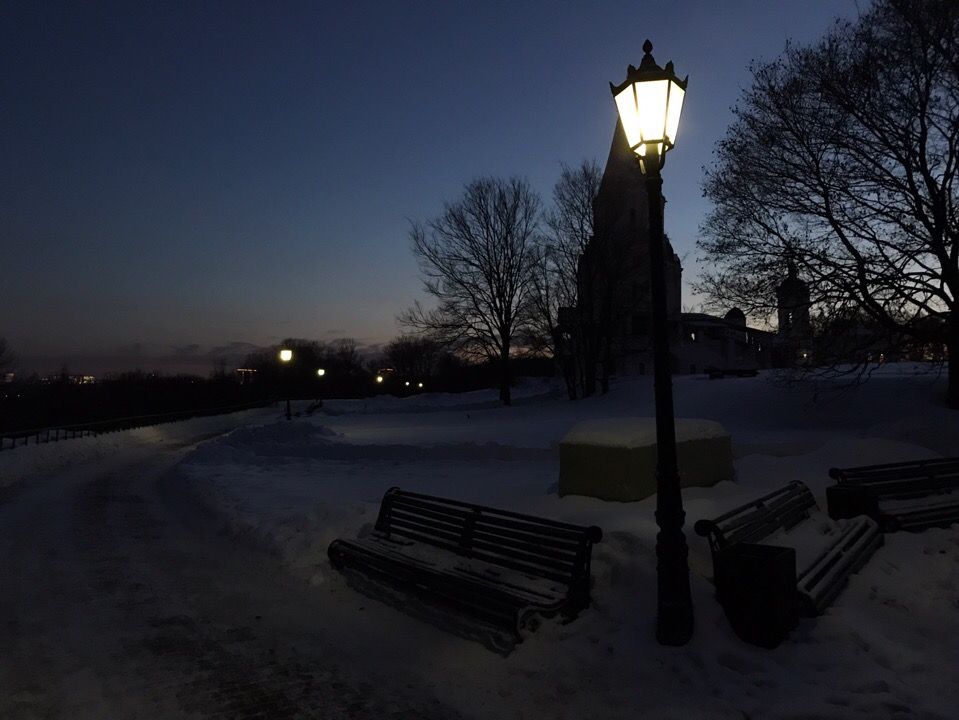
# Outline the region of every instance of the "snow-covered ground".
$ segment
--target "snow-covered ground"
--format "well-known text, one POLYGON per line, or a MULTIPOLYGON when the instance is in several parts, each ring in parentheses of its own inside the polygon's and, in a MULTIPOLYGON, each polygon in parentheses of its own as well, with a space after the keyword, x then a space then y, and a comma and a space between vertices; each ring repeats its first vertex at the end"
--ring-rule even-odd
MULTIPOLYGON (((353 643, 375 655, 383 641, 416 646, 420 675, 443 701, 485 717, 583 717, 602 706, 602 717, 633 717, 641 710, 654 717, 885 717, 903 716, 954 717, 959 698, 954 672, 959 656, 959 528, 893 535, 823 617, 805 621, 781 647, 771 652, 744 645, 733 635, 711 593, 711 563, 705 542, 688 531, 697 629, 693 642, 681 650, 661 649, 651 638, 655 611, 654 500, 624 504, 556 495, 559 439, 580 419, 652 414, 652 394, 649 379, 617 383, 610 395, 570 404, 540 383, 527 384, 514 408, 496 408, 493 393, 327 403, 326 413, 307 419, 248 426, 201 447, 179 468, 196 493, 219 512, 233 532, 274 549, 289 567, 340 608, 335 617, 354 621, 353 643), (570 626, 543 628, 506 659, 366 600, 348 587, 326 562, 325 549, 334 537, 351 536, 373 521, 382 493, 393 485, 575 522, 600 524, 607 537, 594 551, 595 605, 570 626)), ((807 483, 823 504, 828 468, 957 453, 959 418, 941 404, 942 380, 911 366, 890 366, 861 388, 845 391, 836 384, 784 386, 770 376, 716 381, 684 376, 675 380, 677 416, 718 420, 733 435, 737 482, 684 491, 689 524, 795 478, 807 483)))
POLYGON ((771 376, 710 381, 702 377, 675 378, 676 415, 719 421, 732 434, 737 482, 684 490, 696 626, 693 642, 681 649, 662 648, 652 639, 655 610, 654 497, 638 503, 610 503, 582 497, 557 497, 558 441, 580 419, 652 415, 651 379, 618 382, 609 395, 570 403, 549 383, 531 381, 519 388, 514 408, 496 407, 494 392, 327 402, 323 413, 286 422, 266 415, 197 448, 179 466, 179 476, 237 537, 270 549, 316 592, 315 622, 362 660, 388 668, 392 662, 416 676, 437 698, 469 716, 495 718, 707 718, 956 717, 959 706, 959 527, 892 535, 822 617, 804 621, 777 650, 760 650, 737 640, 712 594, 710 557, 705 541, 691 533, 692 523, 795 479, 807 483, 823 506, 829 467, 959 454, 959 414, 943 407, 944 381, 919 366, 884 367, 866 386, 844 390, 836 384, 786 386, 771 376), (594 605, 569 626, 546 625, 505 659, 355 593, 329 566, 325 549, 335 537, 351 537, 373 521, 383 492, 393 485, 603 528, 606 536, 593 552, 594 605))
POLYGON ((69 467, 84 463, 94 463, 105 458, 113 458, 128 451, 151 446, 172 447, 195 443, 198 437, 214 437, 237 427, 274 418, 277 414, 275 408, 257 408, 239 412, 191 419, 184 421, 160 424, 127 430, 25 446, 5 447, 0 453, 0 489, 24 482, 32 478, 53 476, 69 467))

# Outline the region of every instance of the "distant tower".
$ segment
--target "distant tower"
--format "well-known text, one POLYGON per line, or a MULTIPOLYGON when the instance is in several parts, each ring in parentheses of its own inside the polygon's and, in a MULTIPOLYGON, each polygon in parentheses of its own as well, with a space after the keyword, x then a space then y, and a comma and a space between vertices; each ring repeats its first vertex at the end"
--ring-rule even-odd
POLYGON ((809 316, 810 296, 807 284, 798 277, 796 265, 790 256, 787 261, 787 276, 777 288, 778 332, 780 340, 790 350, 791 362, 802 363, 809 361, 811 350, 811 329, 809 316))
POLYGON ((724 319, 729 322, 745 327, 747 323, 746 317, 742 310, 736 307, 733 307, 725 314, 724 319))

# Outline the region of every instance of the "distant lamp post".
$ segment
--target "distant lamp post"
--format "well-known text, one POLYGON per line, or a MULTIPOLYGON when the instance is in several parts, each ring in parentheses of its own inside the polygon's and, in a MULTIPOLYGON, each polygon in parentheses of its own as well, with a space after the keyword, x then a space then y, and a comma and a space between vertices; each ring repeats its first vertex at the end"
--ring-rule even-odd
MULTIPOLYGON (((290 395, 289 374, 289 370, 283 370, 284 377, 286 388, 286 419, 291 421, 291 404, 290 395)), ((292 362, 293 356, 293 350, 284 348, 279 351, 278 357, 285 368, 292 362)))
MULTIPOLYGON (((317 393, 315 401, 315 408, 320 408, 323 404, 321 388, 321 383, 317 382, 317 393)), ((316 372, 317 377, 319 382, 321 380, 325 377, 326 373, 325 368, 318 368, 316 372)))
POLYGON ((375 379, 376 383, 381 385, 384 381, 384 377, 381 375, 377 375, 375 379))
POLYGON ((685 514, 683 509, 677 460, 671 374, 664 260, 665 250, 661 169, 664 165, 666 152, 674 147, 688 78, 681 80, 675 75, 672 62, 661 69, 651 55, 652 45, 648 39, 643 46, 644 56, 638 69, 629 65, 626 81, 617 86, 610 84, 629 146, 637 156, 640 170, 645 178, 648 206, 652 304, 655 402, 657 438, 657 501, 656 518, 659 529, 656 546, 658 591, 656 636, 659 644, 677 646, 686 644, 693 634, 693 613, 689 581, 688 550, 683 529, 685 514))
POLYGON ((409 381, 405 381, 405 386, 408 387, 410 386, 410 382, 409 381))
POLYGON ((424 383, 420 382, 417 385, 418 388, 421 389, 424 387, 424 383))

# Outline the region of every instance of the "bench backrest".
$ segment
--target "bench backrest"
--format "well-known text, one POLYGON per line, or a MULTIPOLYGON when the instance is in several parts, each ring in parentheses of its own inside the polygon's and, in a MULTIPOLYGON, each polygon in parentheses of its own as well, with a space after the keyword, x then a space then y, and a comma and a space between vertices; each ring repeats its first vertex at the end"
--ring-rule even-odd
POLYGON ((903 498, 959 489, 959 458, 940 458, 915 461, 848 468, 831 468, 828 474, 841 485, 853 485, 860 486, 879 496, 903 498))
POLYGON ((431 545, 462 555, 563 583, 573 588, 589 582, 591 546, 602 539, 602 531, 596 526, 580 526, 408 491, 392 488, 384 495, 376 525, 376 531, 390 536, 395 535, 431 545))
POLYGON ((711 548, 714 553, 723 548, 739 542, 758 543, 780 530, 788 530, 810 516, 811 511, 817 507, 814 496, 803 483, 795 481, 775 491, 736 508, 713 519, 701 519, 695 523, 694 528, 697 534, 709 538, 711 548))

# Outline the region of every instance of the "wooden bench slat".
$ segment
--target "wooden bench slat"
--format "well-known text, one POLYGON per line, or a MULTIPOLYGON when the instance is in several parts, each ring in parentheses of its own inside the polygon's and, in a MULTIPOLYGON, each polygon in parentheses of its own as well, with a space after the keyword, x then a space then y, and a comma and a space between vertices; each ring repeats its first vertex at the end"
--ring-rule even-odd
MULTIPOLYGON (((717 554, 725 548, 741 543, 780 545, 781 531, 788 532, 810 518, 812 511, 818 509, 814 496, 805 485, 799 482, 792 482, 782 488, 726 512, 714 519, 697 521, 694 526, 697 533, 709 538, 715 566, 717 554), (768 542, 773 535, 777 535, 776 541, 768 542)), ((832 542, 811 562, 797 571, 797 592, 803 599, 804 610, 812 615, 822 611, 840 590, 847 578, 861 566, 882 542, 882 537, 876 522, 864 516, 860 516, 838 532, 832 542)))
POLYGON ((841 468, 832 468, 829 475, 834 478, 860 476, 887 471, 896 471, 925 470, 931 468, 939 470, 946 469, 951 467, 959 469, 959 457, 952 457, 948 458, 932 458, 919 460, 841 468))
POLYGON ((498 556, 527 564, 533 567, 554 570, 563 574, 567 579, 574 571, 576 558, 553 559, 540 554, 529 553, 512 546, 507 547, 494 542, 490 542, 481 537, 474 539, 470 550, 475 555, 479 552, 491 553, 498 556))
POLYGON ((575 532, 564 527, 558 528, 519 520, 509 517, 501 517, 496 514, 482 513, 483 522, 501 527, 527 532, 553 538, 562 539, 567 541, 578 542, 582 540, 584 531, 575 532))
POLYGON ((432 517, 448 519, 463 522, 470 512, 459 508, 449 508, 442 505, 410 502, 403 499, 398 498, 390 501, 389 510, 400 509, 413 513, 420 514, 432 517))
POLYGON ((536 565, 532 565, 504 556, 480 550, 473 553, 473 557, 535 576, 541 577, 565 584, 568 584, 571 578, 568 573, 559 572, 555 570, 544 569, 536 565))
MULTIPOLYGON (((444 571, 467 579, 478 578, 490 586, 491 590, 512 598, 511 602, 515 602, 515 592, 521 593, 526 602, 540 603, 556 601, 562 594, 557 588, 562 587, 563 583, 552 583, 548 592, 541 584, 534 586, 530 584, 531 576, 475 558, 464 559, 464 565, 455 564, 444 569, 444 571), (473 569, 478 563, 482 571, 473 569)), ((389 556, 399 561, 409 560, 408 548, 404 548, 407 552, 396 549, 391 541, 376 537, 372 537, 355 543, 364 543, 375 552, 389 556)), ((413 562, 423 562, 414 558, 413 562)), ((531 579, 538 582, 537 578, 531 579)))
POLYGON ((454 500, 408 491, 397 491, 396 497, 404 501, 411 500, 420 500, 441 502, 453 506, 457 506, 468 510, 479 509, 490 518, 498 516, 503 518, 526 521, 531 524, 571 531, 574 535, 581 534, 591 528, 546 518, 542 518, 497 508, 493 508, 475 505, 461 501, 454 500))
POLYGON ((416 567, 407 563, 369 553, 358 554, 354 545, 346 552, 355 553, 363 558, 361 572, 372 572, 398 581, 421 593, 423 580, 428 580, 432 596, 455 608, 468 611, 474 617, 500 625, 511 622, 519 608, 515 597, 483 591, 483 587, 476 583, 464 583, 454 576, 428 567, 416 567))
POLYGON ((374 538, 374 542, 354 541, 342 541, 355 550, 359 550, 368 555, 374 555, 386 561, 414 566, 425 572, 436 572, 451 577, 450 582, 466 582, 470 587, 481 586, 481 592, 488 602, 504 607, 524 606, 533 603, 554 603, 558 598, 557 593, 545 593, 537 589, 512 583, 502 583, 482 574, 457 567, 445 568, 441 571, 432 565, 420 561, 391 548, 387 544, 377 543, 374 538), (506 587, 515 592, 507 592, 506 587), (517 591, 521 597, 517 597, 517 591))
POLYGON ((849 576, 860 569, 883 543, 883 536, 876 522, 865 516, 860 516, 847 523, 838 542, 831 547, 814 562, 805 568, 797 579, 797 587, 805 605, 806 614, 819 614, 828 606, 841 590, 849 576))
POLYGON ((592 544, 601 540, 602 532, 594 526, 584 527, 392 488, 384 496, 374 531, 367 539, 354 541, 335 540, 328 550, 331 562, 339 568, 374 573, 384 582, 402 587, 419 596, 462 611, 471 616, 496 625, 520 641, 519 628, 531 614, 551 614, 561 612, 570 619, 589 603, 589 563, 592 544))
MULTIPOLYGON (((484 516, 478 515, 473 531, 477 537, 484 536, 487 540, 501 544, 505 548, 516 548, 551 559, 574 559, 577 552, 577 546, 571 543, 529 533, 510 530, 493 524, 486 524, 484 516)), ((439 531, 441 538, 450 539, 449 533, 462 533, 463 523, 458 526, 448 522, 426 518, 412 514, 405 509, 394 508, 391 512, 391 522, 428 534, 434 530, 439 531)))
POLYGON ((837 484, 826 489, 830 516, 836 519, 848 517, 857 512, 866 513, 875 519, 886 533, 901 530, 918 531, 929 527, 946 526, 959 521, 959 504, 951 507, 949 502, 943 503, 942 499, 959 490, 959 458, 952 457, 848 468, 832 468, 829 475, 837 480, 837 484), (896 501, 918 501, 906 502, 897 508, 896 501))
POLYGON ((391 523, 394 524, 398 522, 412 523, 425 528, 432 528, 441 531, 454 533, 458 535, 462 533, 464 528, 464 523, 457 524, 435 519, 430 516, 417 515, 394 509, 391 514, 391 523))
POLYGON ((572 562, 578 554, 578 547, 566 544, 559 546, 534 537, 499 528, 487 526, 478 523, 474 528, 474 536, 484 538, 489 541, 500 543, 504 547, 514 547, 547 557, 555 559, 569 558, 572 562))
POLYGON ((415 534, 417 540, 428 542, 432 539, 435 543, 442 543, 450 548, 459 548, 461 544, 461 533, 456 533, 446 532, 422 526, 415 523, 410 523, 400 520, 395 520, 391 527, 391 535, 398 535, 411 537, 415 534))
MULTIPOLYGON (((481 511, 475 515, 477 523, 514 529, 532 535, 541 537, 548 541, 555 540, 564 541, 571 544, 576 544, 580 535, 570 531, 565 527, 556 527, 540 523, 534 523, 509 517, 498 517, 497 514, 481 511)), ((440 506, 434 503, 428 503, 418 504, 407 502, 405 498, 397 498, 391 505, 390 512, 399 511, 404 511, 411 514, 420 514, 440 520, 451 522, 461 520, 465 523, 466 518, 473 514, 460 508, 450 508, 448 512, 440 506)))

